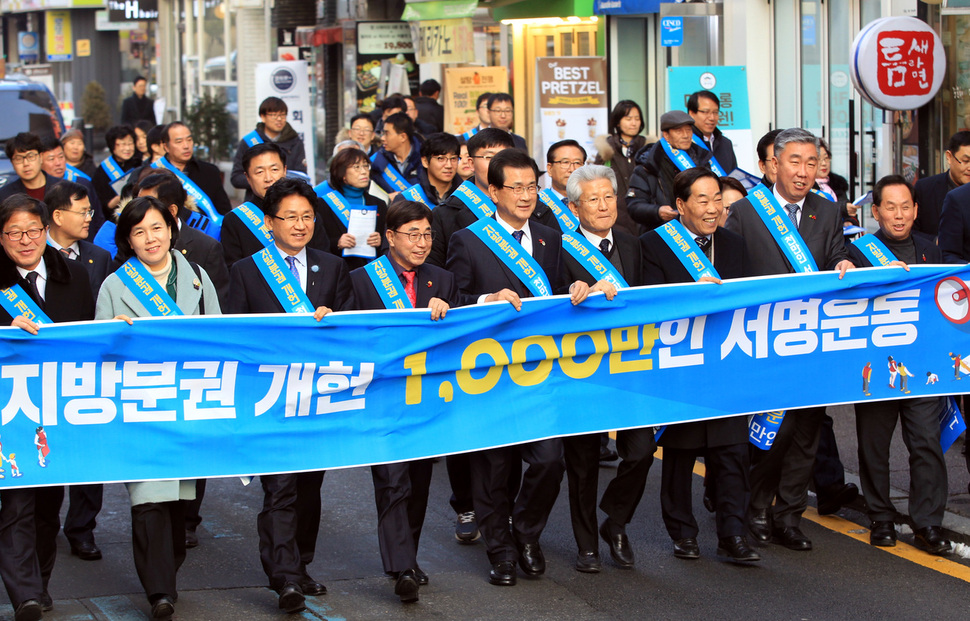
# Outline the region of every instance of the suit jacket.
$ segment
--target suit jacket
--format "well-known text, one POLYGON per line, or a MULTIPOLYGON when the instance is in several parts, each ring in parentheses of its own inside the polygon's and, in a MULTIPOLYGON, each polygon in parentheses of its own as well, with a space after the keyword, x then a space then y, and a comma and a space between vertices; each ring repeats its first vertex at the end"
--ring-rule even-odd
MULTIPOLYGON (((713 134, 714 147, 713 150, 713 156, 721 166, 726 174, 730 174, 733 170, 737 168, 737 162, 732 141, 728 137, 724 136, 720 129, 715 127, 713 134)), ((694 135, 698 136, 703 141, 703 133, 696 125, 692 127, 694 135)))
MULTIPOLYGON (((346 262, 349 270, 360 268, 367 264, 371 260, 363 257, 342 257, 343 249, 338 247, 339 237, 348 232, 347 228, 323 199, 319 199, 316 206, 317 212, 317 220, 316 225, 320 230, 315 229, 313 237, 308 246, 329 252, 346 262)), ((365 205, 377 206, 376 231, 380 233, 382 238, 381 246, 377 248, 377 256, 381 256, 386 252, 387 244, 384 234, 386 227, 387 206, 385 202, 365 192, 363 196, 365 205)))
POLYGON ((444 124, 444 107, 432 98, 424 96, 419 96, 414 99, 416 108, 417 106, 419 119, 423 120, 433 126, 435 132, 442 132, 444 124))
POLYGON ((229 283, 229 275, 224 256, 222 245, 212 237, 183 223, 179 228, 178 239, 174 249, 179 251, 188 260, 201 266, 209 276, 218 294, 220 303, 223 307, 228 303, 229 283))
POLYGON ((81 240, 78 242, 79 250, 79 256, 75 261, 80 264, 87 270, 92 290, 92 299, 96 300, 101 287, 105 279, 111 271, 112 258, 109 252, 89 242, 81 240))
MULTIPOLYGON (((427 308, 431 298, 438 298, 444 300, 453 308, 460 305, 461 300, 459 291, 454 275, 443 269, 426 263, 416 268, 415 282, 416 308, 427 308)), ((386 308, 376 288, 364 268, 357 268, 350 273, 357 310, 376 310, 386 308)))
MULTIPOLYGON (((512 271, 471 231, 463 229, 453 235, 449 245, 446 269, 454 274, 462 296, 462 305, 475 304, 480 295, 494 293, 506 288, 513 290, 522 298, 532 297, 532 293, 512 271)), ((534 222, 530 222, 533 246, 533 258, 543 270, 555 294, 567 294, 570 281, 566 281, 566 274, 563 264, 563 253, 561 235, 557 231, 534 222)))
POLYGON ((233 208, 223 186, 222 173, 218 167, 208 162, 200 161, 193 157, 187 163, 182 172, 200 188, 210 199, 214 207, 219 214, 225 215, 233 208))
POLYGON ((479 219, 454 193, 432 211, 432 229, 434 236, 431 249, 426 262, 439 267, 445 267, 450 239, 455 232, 465 228, 479 219))
MULTIPOLYGON (((748 422, 746 416, 735 416, 712 420, 669 425, 659 440, 662 446, 680 449, 694 449, 747 443, 748 439, 748 422)), ((693 278, 656 230, 645 233, 640 239, 643 255, 644 284, 650 285, 686 282, 693 282, 693 278)), ((713 235, 714 265, 722 279, 741 277, 744 273, 745 245, 741 237, 719 226, 713 235)))
MULTIPOLYGON (((731 206, 726 228, 744 238, 745 248, 745 276, 757 276, 790 273, 794 270, 750 202, 750 198, 744 198, 731 206)), ((810 192, 804 201, 798 230, 820 270, 831 270, 841 261, 847 259, 839 207, 834 203, 810 192)))
POLYGON ((510 132, 513 139, 514 146, 525 152, 528 152, 527 144, 525 138, 517 134, 510 132))
MULTIPOLYGON (((640 239, 643 259, 643 285, 649 285, 686 282, 693 282, 693 277, 688 271, 656 230, 645 233, 640 239)), ((714 266, 722 279, 740 278, 745 275, 745 263, 746 253, 744 239, 724 228, 718 227, 712 237, 714 248, 714 266)))
POLYGON ((940 218, 937 242, 943 252, 945 263, 951 263, 962 264, 970 262, 970 184, 965 184, 945 194, 940 218))
MULTIPOLYGON (((22 193, 26 195, 27 191, 21 179, 18 177, 11 180, 0 188, 0 202, 15 194, 22 193)), ((48 189, 62 180, 51 176, 45 172, 41 172, 45 177, 45 196, 48 189)))
MULTIPOLYGON (((232 211, 224 217, 221 232, 221 240, 226 263, 229 269, 236 262, 262 250, 264 246, 261 240, 257 238, 235 212, 232 211)), ((330 252, 331 238, 328 227, 334 227, 333 221, 335 217, 332 212, 319 198, 315 205, 317 219, 314 225, 314 233, 308 246, 326 252, 330 252)), ((245 200, 252 203, 262 211, 264 200, 247 191, 245 200)))
MULTIPOLYGON (((308 274, 306 294, 314 308, 325 306, 334 311, 346 311, 355 309, 354 294, 346 264, 339 258, 312 248, 307 248, 308 274)), ((226 310, 231 314, 266 313, 283 313, 284 309, 259 270, 252 256, 234 263, 231 273, 230 300, 226 310)))
MULTIPOLYGON (((57 250, 51 246, 46 246, 43 256, 48 274, 43 309, 50 319, 56 323, 65 322, 86 321, 94 319, 95 307, 87 272, 83 266, 67 259, 57 250)), ((14 263, 5 252, 0 252, 0 288, 7 288, 19 283, 26 293, 28 285, 25 279, 21 278, 14 263)), ((0 306, 0 325, 9 326, 14 319, 0 306)))
MULTIPOLYGON (((622 267, 621 274, 628 284, 633 287, 642 285, 642 260, 640 244, 637 238, 614 226, 612 232, 615 246, 614 253, 618 253, 622 267)), ((579 263, 569 252, 564 250, 563 255, 564 268, 567 276, 567 282, 571 283, 580 280, 592 286, 598 280, 579 263)), ((583 235, 580 231, 574 235, 583 235)))
MULTIPOLYGON (((917 264, 938 264, 943 263, 943 252, 934 242, 933 238, 915 230, 910 234, 916 248, 917 264)), ((853 244, 848 244, 847 247, 850 259, 856 266, 863 267, 873 267, 873 265, 863 253, 853 244)), ((881 229, 874 234, 882 243, 887 243, 887 238, 881 229)))
MULTIPOLYGON (((680 171, 670 159, 659 141, 642 148, 635 157, 636 165, 629 181, 626 202, 627 209, 632 219, 642 225, 643 230, 651 230, 666 223, 660 215, 660 208, 665 205, 676 207, 673 191, 673 180, 680 171)), ((686 152, 697 167, 710 168, 711 152, 692 143, 686 152)))
MULTIPOLYGON (((555 214, 541 199, 537 199, 536 206, 530 219, 530 221, 539 223, 562 233, 562 228, 555 214)), ((569 210, 568 205, 564 209, 569 210)))
POLYGON ((914 200, 918 206, 918 214, 914 224, 914 230, 933 237, 937 237, 940 227, 940 222, 944 201, 951 188, 951 183, 948 170, 939 174, 920 179, 915 183, 914 200))

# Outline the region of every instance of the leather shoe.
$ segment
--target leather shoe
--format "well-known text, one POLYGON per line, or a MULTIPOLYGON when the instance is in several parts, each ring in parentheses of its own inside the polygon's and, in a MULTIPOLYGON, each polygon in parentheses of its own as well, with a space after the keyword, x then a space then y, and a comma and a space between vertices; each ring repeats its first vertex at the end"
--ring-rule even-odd
POLYGON ((287 613, 292 613, 299 612, 305 609, 305 597, 299 585, 292 583, 286 583, 279 593, 279 608, 287 613))
POLYGON ((601 564, 598 553, 597 551, 579 551, 575 566, 576 570, 583 573, 599 573, 601 570, 601 564))
POLYGON ((858 496, 859 490, 855 484, 850 483, 828 488, 817 495, 817 510, 820 515, 830 515, 836 513, 838 510, 854 501, 858 496))
POLYGON ((199 545, 199 541, 197 533, 195 530, 188 530, 188 528, 185 532, 185 547, 188 549, 197 547, 199 545))
POLYGON ((52 611, 54 607, 52 598, 48 592, 44 591, 41 595, 40 600, 39 600, 42 606, 42 611, 47 612, 52 611))
POLYGON ((102 553, 93 541, 86 541, 71 545, 71 554, 77 556, 82 560, 89 561, 102 559, 102 553))
POLYGON ((397 579, 394 590, 395 595, 398 595, 402 603, 410 603, 417 602, 419 598, 418 596, 419 586, 414 569, 408 569, 401 572, 397 579))
POLYGON ((684 538, 674 542, 673 546, 674 552, 674 556, 677 558, 689 560, 695 560, 700 558, 700 551, 696 538, 684 538))
POLYGON ((42 619, 43 615, 42 605, 39 601, 32 599, 23 601, 16 609, 15 614, 15 621, 37 621, 42 619))
POLYGON ((812 544, 810 539, 806 537, 798 527, 775 528, 772 533, 772 542, 782 545, 792 550, 799 551, 808 551, 812 550, 812 544))
POLYGON ((538 576, 544 574, 546 567, 546 563, 544 555, 538 542, 532 543, 520 544, 519 555, 519 563, 522 570, 527 576, 538 576))
POLYGON ((940 527, 934 526, 929 526, 915 530, 915 543, 916 547, 929 553, 935 555, 943 555, 947 554, 951 551, 951 547, 950 543, 943 535, 940 527))
POLYGON ((745 563, 761 561, 761 557, 755 550, 750 547, 743 536, 728 536, 719 538, 717 552, 717 557, 736 562, 745 563))
POLYGON ((709 495, 706 489, 703 498, 703 505, 706 510, 710 513, 714 513, 716 509, 713 498, 709 495))
POLYGON ((896 545, 897 537, 893 521, 873 521, 870 532, 870 544, 874 546, 885 547, 893 547, 896 545))
POLYGON ((600 462, 608 462, 617 460, 619 456, 616 451, 611 449, 607 446, 601 446, 600 450, 599 459, 600 462))
POLYGON ((428 574, 424 572, 421 568, 416 566, 414 569, 415 575, 417 581, 419 586, 427 586, 429 583, 429 578, 428 574))
POLYGON ((631 569, 635 563, 634 555, 627 536, 624 527, 614 527, 608 518, 602 524, 599 530, 601 537, 605 540, 609 547, 611 556, 616 564, 621 568, 626 569, 631 569))
POLYGON ((516 570, 514 561, 504 561, 493 564, 489 576, 489 580, 490 584, 500 586, 514 586, 516 583, 516 570))
POLYGON ((759 510, 753 510, 748 513, 748 528, 757 541, 766 542, 771 541, 771 526, 767 508, 759 510))
POLYGON ((322 583, 318 582, 305 573, 299 584, 300 589, 305 596, 321 596, 327 594, 327 588, 322 583))
POLYGON ((170 620, 175 612, 175 608, 173 600, 168 595, 162 595, 152 603, 151 617, 152 619, 163 620, 170 620))

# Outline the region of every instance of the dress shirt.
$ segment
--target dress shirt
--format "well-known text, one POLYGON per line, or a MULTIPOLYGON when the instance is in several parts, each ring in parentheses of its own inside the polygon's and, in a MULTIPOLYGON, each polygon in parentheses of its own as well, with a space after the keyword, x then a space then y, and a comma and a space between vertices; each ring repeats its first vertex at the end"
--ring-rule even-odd
POLYGON ((27 275, 32 271, 37 273, 38 277, 36 282, 36 286, 42 298, 46 301, 46 284, 48 274, 45 261, 42 256, 39 264, 32 270, 25 269, 18 266, 17 270, 20 276, 26 280, 27 275))
POLYGON ((807 197, 803 197, 799 202, 791 203, 779 194, 777 187, 777 182, 772 189, 774 196, 779 203, 785 215, 788 216, 787 204, 796 204, 798 208, 795 213, 795 219, 798 225, 800 225, 802 210, 805 201, 807 197))
MULTIPOLYGON (((65 248, 67 248, 72 251, 69 258, 72 260, 79 260, 79 245, 77 240, 65 248)), ((52 236, 48 235, 47 239, 47 243, 59 251, 61 251, 64 247, 54 240, 52 236)))
MULTIPOLYGON (((307 267, 307 254, 305 246, 295 256, 296 259, 295 264, 299 276, 300 286, 304 292, 306 292, 308 280, 307 267)), ((276 245, 277 249, 284 258, 284 264, 279 267, 288 271, 289 271, 289 267, 285 261, 285 257, 291 256, 276 245)))
MULTIPOLYGON (((580 231, 587 240, 595 247, 599 249, 601 241, 605 238, 590 232, 580 225, 580 231)), ((615 252, 615 244, 612 233, 612 229, 610 229, 605 237, 610 243, 610 248, 615 252)))

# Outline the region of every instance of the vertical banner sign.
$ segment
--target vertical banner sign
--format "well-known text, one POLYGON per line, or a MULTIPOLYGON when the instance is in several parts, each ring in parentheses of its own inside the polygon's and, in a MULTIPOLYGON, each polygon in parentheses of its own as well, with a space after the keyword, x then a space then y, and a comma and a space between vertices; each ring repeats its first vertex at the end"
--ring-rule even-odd
POLYGON ((39 59, 39 38, 37 32, 29 31, 31 32, 18 32, 18 54, 20 61, 24 63, 37 62, 39 59))
POLYGON ((595 153, 594 141, 595 135, 608 133, 608 113, 606 71, 606 59, 601 57, 547 57, 537 59, 537 75, 539 86, 539 120, 542 130, 541 165, 544 166, 544 155, 553 143, 566 139, 574 139, 582 145, 588 153, 595 153))
POLYGON ((508 93, 508 75, 505 67, 470 67, 466 68, 445 68, 443 91, 445 112, 444 132, 459 135, 480 124, 476 109, 477 98, 484 93, 508 93))
POLYGON ((362 112, 371 112, 380 96, 382 61, 387 60, 394 64, 402 66, 406 72, 411 92, 416 94, 419 84, 419 77, 410 28, 407 22, 381 21, 383 22, 357 22, 357 61, 356 66, 357 108, 362 112))
POLYGON ((687 110, 687 100, 692 93, 701 90, 712 91, 720 99, 720 111, 718 127, 733 142, 739 168, 749 171, 757 169, 757 161, 751 129, 746 67, 741 66, 693 66, 689 67, 669 67, 667 76, 669 110, 687 110))
POLYGON ((415 49, 418 63, 455 63, 474 62, 474 29, 470 18, 463 19, 416 21, 410 23, 411 34, 415 49))
POLYGON ((661 45, 665 47, 677 47, 683 44, 684 35, 683 18, 670 16, 661 18, 661 45))
POLYGON ((259 63, 256 66, 256 101, 263 101, 266 97, 274 96, 282 99, 288 106, 288 121, 304 143, 306 157, 307 173, 310 177, 311 185, 315 183, 315 156, 313 112, 310 102, 310 93, 308 73, 308 64, 304 61, 287 61, 283 62, 259 63))
POLYGON ((46 11, 46 56, 48 62, 73 61, 73 46, 70 11, 46 11))

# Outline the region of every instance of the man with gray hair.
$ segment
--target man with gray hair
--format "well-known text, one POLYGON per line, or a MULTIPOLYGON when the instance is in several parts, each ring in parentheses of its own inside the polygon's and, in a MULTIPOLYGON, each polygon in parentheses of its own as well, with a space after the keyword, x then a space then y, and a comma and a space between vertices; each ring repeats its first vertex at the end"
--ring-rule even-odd
MULTIPOLYGON (((587 165, 578 168, 570 174, 566 187, 569 207, 579 222, 579 231, 563 231, 564 265, 569 281, 582 280, 591 286, 590 291, 603 291, 611 301, 620 287, 641 285, 641 246, 634 236, 614 227, 617 219, 617 183, 614 171, 607 166, 587 165)), ((635 560, 625 529, 632 518, 642 496, 656 446, 652 428, 618 430, 616 439, 617 449, 622 460, 599 505, 607 516, 598 531, 608 544, 613 561, 622 569, 632 568, 635 560)), ((563 438, 567 474, 571 520, 578 551, 575 569, 585 573, 597 573, 601 568, 598 551, 596 505, 598 489, 600 451, 600 433, 563 438)))
MULTIPOLYGON (((842 233, 842 224, 838 205, 810 192, 819 162, 818 139, 811 133, 799 128, 784 130, 775 139, 772 163, 777 179, 771 189, 760 185, 753 189, 746 198, 732 205, 725 228, 744 237, 745 255, 745 277, 836 269, 842 278, 846 270, 856 267, 848 259, 842 233), (759 212, 766 209, 765 205, 771 205, 784 216, 770 231, 759 212)), ((753 535, 760 541, 773 541, 794 550, 811 551, 812 543, 799 529, 801 516, 807 505, 807 495, 819 439, 819 426, 825 413, 824 406, 787 411, 770 449, 759 453, 753 461, 748 525, 753 535)))

